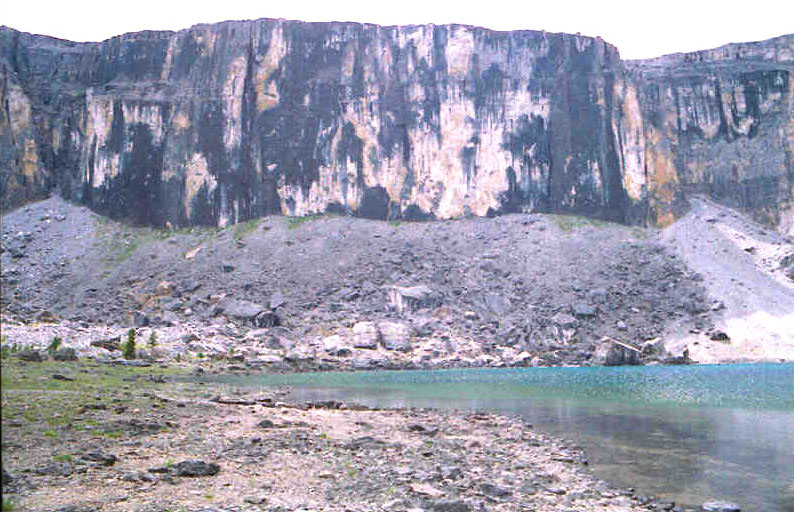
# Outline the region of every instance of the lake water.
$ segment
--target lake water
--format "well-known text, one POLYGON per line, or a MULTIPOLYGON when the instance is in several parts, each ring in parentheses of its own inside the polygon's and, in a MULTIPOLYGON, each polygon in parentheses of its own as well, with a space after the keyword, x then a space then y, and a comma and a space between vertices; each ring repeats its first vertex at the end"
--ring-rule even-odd
POLYGON ((440 409, 481 410, 521 416, 541 431, 567 438, 585 449, 594 474, 610 483, 693 507, 714 498, 736 502, 746 511, 767 512, 794 512, 794 364, 758 364, 649 367, 486 369, 295 374, 287 375, 220 375, 206 378, 236 387, 259 388, 289 385, 295 398, 305 400, 333 399, 379 407, 431 407, 440 409))

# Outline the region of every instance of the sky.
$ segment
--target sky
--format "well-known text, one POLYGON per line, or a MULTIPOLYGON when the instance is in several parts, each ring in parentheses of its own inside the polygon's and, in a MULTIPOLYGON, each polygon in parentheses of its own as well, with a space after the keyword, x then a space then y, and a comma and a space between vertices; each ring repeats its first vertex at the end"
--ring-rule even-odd
POLYGON ((198 23, 209 23, 233 19, 279 18, 308 21, 351 21, 390 25, 455 23, 480 26, 496 30, 542 30, 597 36, 618 47, 623 59, 648 58, 670 53, 702 50, 733 42, 756 41, 794 32, 794 3, 783 0, 755 0, 739 4, 724 0, 668 0, 664 1, 620 0, 565 1, 559 0, 481 0, 477 2, 458 0, 453 2, 426 0, 258 0, 191 0, 0 0, 0 23, 19 30, 77 41, 100 41, 123 33, 144 30, 180 30, 198 23))

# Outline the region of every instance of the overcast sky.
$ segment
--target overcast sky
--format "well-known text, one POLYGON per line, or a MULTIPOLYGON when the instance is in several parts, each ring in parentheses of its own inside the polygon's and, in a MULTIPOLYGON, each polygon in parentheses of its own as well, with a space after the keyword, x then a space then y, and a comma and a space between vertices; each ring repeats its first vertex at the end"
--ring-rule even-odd
POLYGON ((119 34, 147 29, 164 30, 179 30, 197 23, 207 23, 233 19, 279 18, 309 21, 355 21, 386 25, 462 23, 500 30, 531 29, 599 36, 618 47, 623 58, 645 58, 670 53, 710 48, 731 42, 756 41, 794 32, 794 2, 785 0, 754 0, 750 2, 735 3, 728 0, 634 0, 598 1, 525 0, 521 1, 491 0, 445 2, 429 0, 279 0, 207 0, 0 0, 0 23, 20 30, 78 41, 100 41, 119 34))

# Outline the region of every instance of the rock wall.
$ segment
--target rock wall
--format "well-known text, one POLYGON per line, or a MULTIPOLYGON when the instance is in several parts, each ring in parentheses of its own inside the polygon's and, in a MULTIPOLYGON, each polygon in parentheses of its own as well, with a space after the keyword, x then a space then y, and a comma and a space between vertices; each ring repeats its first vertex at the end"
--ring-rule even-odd
POLYGON ((792 191, 794 184, 794 36, 790 35, 762 42, 737 44, 699 52, 671 55, 643 61, 629 61, 625 63, 639 98, 644 139, 647 176, 654 220, 664 224, 670 222, 679 211, 687 194, 701 193, 730 206, 750 211, 759 222, 780 226, 783 232, 794 235, 794 207, 792 191))
POLYGON ((792 36, 757 45, 751 59, 715 51, 623 64, 616 49, 597 38, 529 31, 499 32, 459 25, 391 27, 345 23, 312 23, 260 20, 197 26, 180 32, 144 32, 124 35, 99 43, 73 43, 2 28, 2 116, 0 120, 2 206, 6 209, 54 191, 103 213, 153 225, 228 224, 268 214, 303 215, 331 211, 373 218, 446 218, 527 210, 571 212, 626 222, 670 222, 688 192, 702 191, 760 212, 778 224, 791 204, 792 164, 792 36))

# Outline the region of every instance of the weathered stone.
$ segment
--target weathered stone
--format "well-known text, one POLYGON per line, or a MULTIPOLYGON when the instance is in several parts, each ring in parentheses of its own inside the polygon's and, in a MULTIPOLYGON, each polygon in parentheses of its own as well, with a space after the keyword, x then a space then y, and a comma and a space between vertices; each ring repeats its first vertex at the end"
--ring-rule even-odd
POLYGON ((424 308, 431 308, 439 306, 442 303, 441 296, 426 286, 401 287, 397 286, 393 286, 388 289, 388 294, 390 305, 398 312, 402 314, 424 308))
POLYGON ((120 337, 110 339, 98 340, 91 341, 90 346, 101 348, 111 352, 120 350, 120 337))
POLYGON ((223 298, 218 302, 218 306, 225 315, 236 319, 253 323, 255 318, 259 315, 265 312, 265 308, 258 304, 244 300, 228 298, 223 298))
POLYGON ((30 349, 24 349, 17 353, 16 352, 16 357, 23 361, 32 362, 44 362, 44 356, 41 351, 30 349))
POLYGON ((144 327, 149 325, 150 320, 147 314, 139 310, 135 310, 133 313, 133 327, 144 327))
POLYGON ((719 330, 713 330, 710 336, 710 340, 726 343, 730 343, 730 338, 726 332, 719 330))
POLYGON ((81 458, 84 460, 98 463, 104 466, 110 466, 114 465, 118 461, 117 457, 113 454, 106 453, 101 451, 94 451, 84 454, 81 458))
POLYGON ((643 343, 641 349, 643 355, 655 357, 662 357, 666 355, 666 350, 664 341, 660 338, 653 338, 655 339, 648 340, 643 343))
POLYGON ((605 366, 638 365, 641 364, 641 354, 639 350, 628 348, 628 346, 609 340, 602 340, 600 344, 596 347, 592 360, 594 364, 605 366))
POLYGON ((175 464, 170 469, 173 476, 194 477, 214 476, 220 472, 220 466, 215 463, 209 463, 197 460, 186 460, 175 464))
POLYGON ((606 289, 602 288, 598 288, 591 291, 590 295, 590 299, 593 303, 602 304, 606 302, 607 298, 607 293, 606 289))
POLYGON ((376 349, 378 345, 379 334, 376 324, 373 322, 365 321, 367 322, 358 322, 354 325, 352 330, 353 338, 353 347, 367 349, 376 349))
POLYGON ((340 335, 334 335, 323 338, 323 349, 331 356, 342 357, 346 357, 351 355, 351 348, 345 343, 340 335))
POLYGON ((395 322, 380 322, 377 326, 381 343, 385 349, 389 350, 404 351, 410 351, 412 347, 410 339, 410 328, 404 324, 395 322))
POLYGON ((579 302, 572 305, 572 313, 577 317, 587 318, 596 316, 596 309, 592 306, 586 303, 579 302))
POLYGON ((270 297, 269 303, 272 310, 275 310, 280 307, 284 305, 285 301, 283 295, 280 291, 278 291, 273 293, 270 297))
POLYGON ((715 501, 717 500, 707 502, 702 505, 702 509, 706 512, 742 512, 739 506, 733 503, 722 501, 715 501))
POLYGON ((57 361, 76 361, 78 358, 77 352, 74 348, 68 347, 58 349, 51 354, 53 359, 57 361))
POLYGON ((441 500, 436 500, 430 504, 430 509, 436 512, 469 512, 472 508, 465 501, 458 499, 443 499, 441 500))
POLYGON ((268 429, 272 428, 275 426, 274 422, 268 419, 262 419, 257 425, 259 428, 268 429))
POLYGON ((553 323, 561 327, 566 328, 572 328, 578 326, 578 321, 572 315, 565 313, 560 312, 555 314, 551 319, 553 323))
POLYGON ((259 327, 276 327, 281 325, 281 319, 276 312, 269 311, 265 311, 258 314, 254 320, 254 324, 259 327))
POLYGON ((155 291, 156 295, 162 297, 169 297, 173 295, 175 290, 173 283, 166 281, 162 281, 157 284, 155 291))
POLYGON ((150 483, 156 481, 155 477, 146 473, 139 471, 132 471, 122 474, 120 477, 121 480, 126 482, 141 483, 150 483))
POLYGON ((385 357, 376 355, 369 355, 357 354, 350 360, 350 364, 353 369, 360 370, 371 370, 381 368, 383 368, 388 360, 385 357))
POLYGON ((483 494, 494 497, 504 497, 512 494, 512 491, 503 487, 494 484, 488 483, 482 483, 480 486, 480 490, 483 494))

